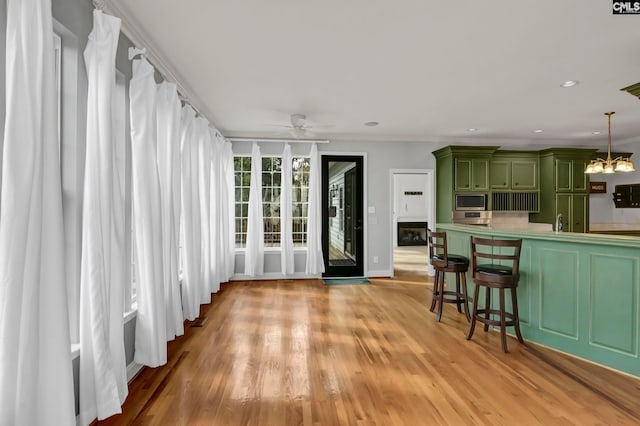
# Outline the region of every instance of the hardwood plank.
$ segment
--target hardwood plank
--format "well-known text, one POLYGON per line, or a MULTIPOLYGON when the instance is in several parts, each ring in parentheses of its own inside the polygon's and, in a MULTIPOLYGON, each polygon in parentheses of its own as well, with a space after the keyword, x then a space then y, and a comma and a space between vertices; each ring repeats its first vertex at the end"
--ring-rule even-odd
POLYGON ((208 319, 202 328, 185 328, 185 335, 169 343, 168 365, 154 369, 146 368, 130 383, 130 393, 121 414, 102 421, 98 425, 142 424, 175 425, 220 424, 388 425, 401 424, 565 424, 640 424, 640 380, 531 344, 521 346, 510 336, 508 355, 501 352, 498 333, 476 332, 471 342, 464 339, 468 321, 452 306, 446 305, 441 324, 428 309, 432 292, 425 280, 400 279, 373 279, 371 285, 324 286, 320 280, 245 281, 226 284, 200 312, 208 319))

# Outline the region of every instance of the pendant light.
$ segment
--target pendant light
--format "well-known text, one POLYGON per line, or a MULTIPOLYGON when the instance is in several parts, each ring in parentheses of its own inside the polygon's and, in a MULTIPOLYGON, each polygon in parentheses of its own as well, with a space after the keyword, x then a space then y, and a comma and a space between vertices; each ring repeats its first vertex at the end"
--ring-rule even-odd
POLYGON ((591 174, 596 174, 600 173, 607 174, 612 174, 616 172, 629 172, 636 171, 629 157, 624 158, 621 156, 611 159, 611 116, 616 112, 607 112, 604 114, 608 116, 608 144, 607 159, 598 158, 591 161, 589 165, 586 168, 584 173, 591 174))

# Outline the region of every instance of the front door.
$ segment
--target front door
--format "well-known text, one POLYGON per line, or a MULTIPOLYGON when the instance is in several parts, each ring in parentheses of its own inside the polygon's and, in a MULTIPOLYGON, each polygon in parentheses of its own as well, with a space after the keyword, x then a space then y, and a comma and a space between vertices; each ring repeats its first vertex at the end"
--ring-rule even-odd
POLYGON ((363 236, 363 156, 346 156, 322 155, 322 162, 323 249, 325 256, 325 277, 342 277, 363 276, 363 236))

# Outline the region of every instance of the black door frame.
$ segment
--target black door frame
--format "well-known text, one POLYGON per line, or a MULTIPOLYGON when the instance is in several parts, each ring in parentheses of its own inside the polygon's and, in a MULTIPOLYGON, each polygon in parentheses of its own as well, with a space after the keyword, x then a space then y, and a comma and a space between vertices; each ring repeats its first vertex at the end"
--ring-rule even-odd
POLYGON ((322 244, 324 256, 325 271, 323 277, 364 277, 364 256, 365 252, 364 241, 364 156, 360 155, 322 155, 321 159, 322 203, 322 244), (355 237, 354 242, 356 248, 355 265, 330 265, 329 258, 329 162, 354 162, 356 172, 355 177, 356 189, 354 192, 356 202, 354 206, 354 227, 353 232, 355 237))

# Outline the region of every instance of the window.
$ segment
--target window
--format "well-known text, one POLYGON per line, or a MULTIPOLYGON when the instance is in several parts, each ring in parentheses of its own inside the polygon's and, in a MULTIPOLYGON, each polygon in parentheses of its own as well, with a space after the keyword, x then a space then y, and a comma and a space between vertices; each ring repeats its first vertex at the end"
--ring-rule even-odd
MULTIPOLYGON (((280 247, 280 206, 282 161, 281 157, 262 157, 262 194, 265 247, 280 247)), ((306 231, 309 177, 310 162, 308 158, 298 157, 292 159, 292 184, 293 234, 294 246, 301 247, 306 246, 306 231)), ((251 156, 235 156, 234 160, 235 188, 236 248, 244 248, 246 244, 251 165, 251 156)))

